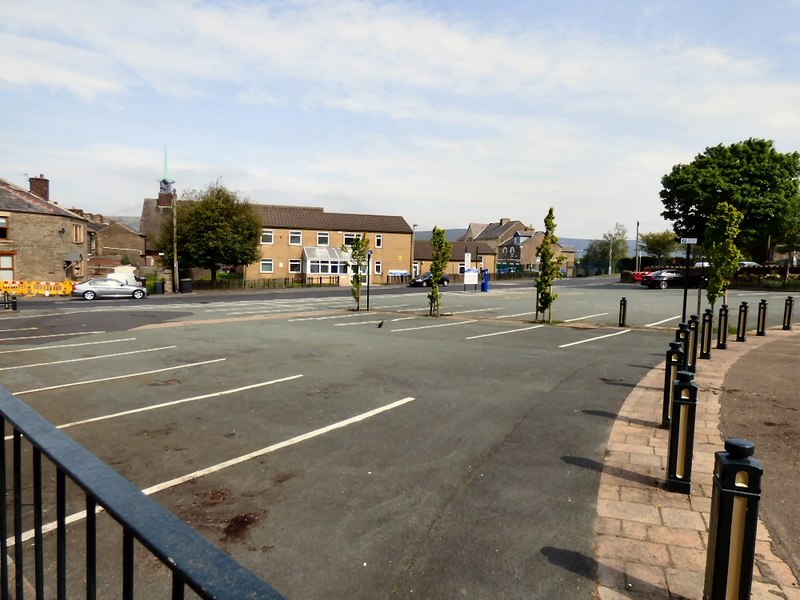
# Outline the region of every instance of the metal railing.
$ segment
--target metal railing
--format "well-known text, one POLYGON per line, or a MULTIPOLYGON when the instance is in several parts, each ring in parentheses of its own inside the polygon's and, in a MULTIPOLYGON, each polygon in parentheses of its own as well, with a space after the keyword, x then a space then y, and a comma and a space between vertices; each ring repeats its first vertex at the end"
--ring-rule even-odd
POLYGON ((17 397, 0 386, 0 424, 5 435, 11 432, 11 457, 4 442, 0 447, 0 480, 5 508, 0 513, 0 597, 21 600, 32 586, 37 599, 48 597, 66 598, 68 579, 86 589, 80 596, 94 600, 98 592, 98 555, 107 560, 109 540, 105 532, 98 545, 98 514, 104 510, 121 528, 122 558, 116 569, 121 572, 120 591, 113 596, 129 600, 134 599, 134 541, 140 542, 144 552, 156 558, 164 567, 173 600, 183 600, 187 586, 201 599, 251 600, 255 599, 278 600, 281 595, 131 483, 55 427, 17 397), (71 556, 70 566, 79 560, 85 563, 80 571, 68 571, 67 524, 85 518, 85 546, 71 556), (82 497, 85 512, 67 517, 67 485, 73 493, 82 497), (48 480, 42 476, 42 457, 48 459, 55 470, 55 489, 44 492, 48 480), (46 525, 43 518, 54 511, 44 500, 55 503, 55 523, 46 525), (45 596, 46 570, 52 590, 45 596), (24 470, 23 457, 31 459, 30 471, 24 470), (55 529, 55 544, 45 536, 55 529), (6 479, 9 467, 12 473, 10 490, 6 479), (9 538, 9 521, 13 521, 13 535, 9 538), (32 522, 31 531, 23 532, 24 525, 32 522), (27 574, 32 561, 32 577, 27 574))

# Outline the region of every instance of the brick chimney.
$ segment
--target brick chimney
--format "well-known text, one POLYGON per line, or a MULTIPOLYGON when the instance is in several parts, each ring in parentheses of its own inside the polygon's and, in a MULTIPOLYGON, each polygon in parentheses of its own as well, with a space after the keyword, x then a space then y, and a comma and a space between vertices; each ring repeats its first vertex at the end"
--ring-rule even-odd
POLYGON ((162 207, 171 207, 173 200, 173 193, 167 192, 160 192, 158 196, 157 202, 157 206, 162 207))
POLYGON ((504 225, 510 222, 510 219, 508 218, 501 218, 500 221, 500 225, 504 225))
POLYGON ((49 201, 49 181, 42 173, 37 177, 29 177, 29 184, 30 192, 37 195, 45 200, 49 201))

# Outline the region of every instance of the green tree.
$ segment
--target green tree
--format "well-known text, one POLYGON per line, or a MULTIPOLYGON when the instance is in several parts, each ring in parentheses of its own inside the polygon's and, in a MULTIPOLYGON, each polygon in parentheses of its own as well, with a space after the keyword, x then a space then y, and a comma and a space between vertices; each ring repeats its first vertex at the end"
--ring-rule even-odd
POLYGON ((544 236, 536 254, 539 261, 539 272, 535 278, 537 290, 537 296, 536 317, 541 312, 543 321, 545 312, 547 312, 547 322, 551 323, 552 313, 552 306, 558 295, 552 291, 552 286, 555 281, 563 276, 559 265, 566 259, 562 255, 556 256, 554 246, 559 243, 555 233, 556 225, 554 217, 554 210, 552 206, 544 220, 545 227, 544 236))
POLYGON ((790 201, 789 206, 782 219, 782 223, 781 232, 778 238, 778 243, 777 250, 787 253, 787 258, 783 275, 784 282, 788 279, 789 271, 794 253, 800 248, 800 196, 796 196, 790 201))
POLYGON ((677 164, 661 180, 663 188, 659 194, 665 209, 661 215, 674 222, 674 230, 682 237, 696 237, 703 243, 710 218, 719 203, 726 202, 743 214, 746 227, 740 230, 737 245, 754 260, 765 261, 770 253, 769 243, 779 237, 782 217, 788 208, 791 199, 797 196, 800 177, 800 152, 781 153, 774 149, 772 140, 750 139, 727 146, 720 145, 707 148, 688 165, 677 164))
POLYGON ((628 256, 627 229, 620 223, 616 223, 613 231, 606 232, 600 240, 592 240, 587 247, 581 264, 588 269, 590 273, 595 272, 606 272, 610 264, 613 270, 617 261, 628 256))
POLYGON ((705 251, 710 263, 709 281, 706 295, 712 307, 719 296, 725 296, 728 285, 739 268, 739 261, 743 259, 741 253, 734 242, 740 233, 740 225, 743 219, 743 214, 727 202, 721 202, 711 216, 706 229, 705 240, 705 251))
MULTIPOLYGON (((187 190, 176 205, 178 259, 182 268, 202 267, 209 270, 214 286, 218 269, 222 264, 247 265, 259 259, 259 238, 262 226, 261 219, 255 208, 244 198, 215 181, 202 191, 187 190)), ((161 242, 164 264, 173 264, 173 235, 171 219, 166 219, 162 228, 161 242)))
POLYGON ((362 235, 356 237, 350 245, 343 245, 341 250, 349 253, 351 262, 350 262, 353 273, 351 277, 351 290, 352 296, 356 303, 356 311, 360 311, 361 303, 361 291, 363 283, 370 274, 367 272, 365 276, 363 272, 368 264, 369 250, 369 240, 365 233, 360 234, 362 235))
POLYGON ((678 243, 674 232, 670 230, 666 230, 662 232, 643 233, 640 236, 639 248, 646 254, 654 258, 657 264, 661 264, 664 258, 669 256, 678 249, 678 243))
POLYGON ((439 290, 439 283, 450 260, 452 249, 452 244, 446 240, 445 231, 434 226, 431 239, 432 255, 432 260, 430 269, 431 275, 431 289, 428 295, 428 298, 431 304, 433 316, 440 317, 441 300, 442 296, 439 290))

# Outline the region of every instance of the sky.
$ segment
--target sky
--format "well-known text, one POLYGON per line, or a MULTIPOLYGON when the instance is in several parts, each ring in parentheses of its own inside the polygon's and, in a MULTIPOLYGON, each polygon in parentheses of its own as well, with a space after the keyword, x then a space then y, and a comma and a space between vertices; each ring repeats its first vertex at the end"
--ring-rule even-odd
POLYGON ((255 203, 320 206, 329 212, 400 215, 420 230, 467 227, 470 222, 490 223, 508 216, 540 229, 550 206, 555 209, 558 236, 595 239, 621 222, 630 234, 668 229, 659 197, 661 176, 712 146, 754 138, 772 139, 780 152, 800 151, 800 0, 675 0, 657 1, 431 0, 427 1, 273 0, 30 0, 0 3, 0 112, 3 116, 0 176, 26 188, 29 175, 49 178, 51 198, 63 206, 106 215, 139 216, 144 197, 156 197, 167 151, 169 176, 178 191, 202 189, 217 181, 255 203))

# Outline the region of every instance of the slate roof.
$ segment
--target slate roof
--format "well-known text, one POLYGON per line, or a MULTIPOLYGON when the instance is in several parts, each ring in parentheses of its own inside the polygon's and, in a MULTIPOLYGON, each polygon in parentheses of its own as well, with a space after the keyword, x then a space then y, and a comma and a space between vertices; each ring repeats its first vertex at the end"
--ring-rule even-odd
POLYGON ((528 228, 519 220, 512 220, 504 223, 498 222, 487 225, 475 238, 476 241, 485 240, 500 240, 504 241, 516 231, 523 231, 528 228))
POLYGON ((362 232, 377 233, 391 233, 412 234, 412 229, 403 217, 399 216, 341 213, 329 213, 319 208, 253 204, 260 216, 264 227, 326 231, 338 231, 358 233, 362 232))
MULTIPOLYGON (((452 242, 451 261, 463 261, 466 252, 470 252, 474 261, 477 256, 484 255, 495 255, 496 253, 492 247, 485 243, 457 241, 452 242)), ((414 260, 428 261, 432 260, 432 246, 430 241, 426 240, 415 240, 414 247, 414 260)))
POLYGON ((85 220, 78 215, 57 205, 56 203, 44 199, 4 179, 0 178, 0 210, 29 213, 48 214, 56 216, 68 217, 76 219, 85 220))

